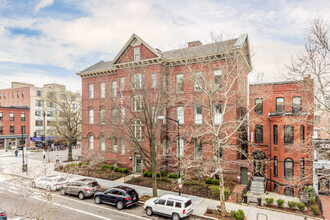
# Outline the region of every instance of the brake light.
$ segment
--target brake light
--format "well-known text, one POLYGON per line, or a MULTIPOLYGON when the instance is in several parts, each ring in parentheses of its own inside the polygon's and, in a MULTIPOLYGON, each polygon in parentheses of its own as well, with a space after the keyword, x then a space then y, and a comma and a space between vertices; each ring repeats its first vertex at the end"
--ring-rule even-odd
POLYGON ((185 214, 186 210, 184 208, 183 213, 184 214, 185 214))
POLYGON ((90 189, 89 188, 85 188, 86 191, 90 191, 90 189))
POLYGON ((101 188, 101 185, 99 185, 99 188, 101 188))
POLYGON ((127 198, 125 198, 126 201, 131 200, 131 197, 127 198))

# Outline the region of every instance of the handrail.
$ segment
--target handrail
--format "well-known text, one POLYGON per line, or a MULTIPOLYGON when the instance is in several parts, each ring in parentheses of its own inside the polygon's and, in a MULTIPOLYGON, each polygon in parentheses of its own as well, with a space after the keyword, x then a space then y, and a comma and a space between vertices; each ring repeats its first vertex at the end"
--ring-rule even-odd
POLYGON ((265 214, 261 213, 257 213, 257 220, 259 219, 259 215, 262 215, 266 217, 266 220, 268 220, 268 216, 265 214))

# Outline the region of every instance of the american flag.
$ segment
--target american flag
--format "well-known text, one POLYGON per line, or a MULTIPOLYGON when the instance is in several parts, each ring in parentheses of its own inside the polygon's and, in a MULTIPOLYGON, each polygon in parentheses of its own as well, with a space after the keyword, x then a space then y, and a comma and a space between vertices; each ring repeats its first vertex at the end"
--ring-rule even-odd
POLYGON ((121 91, 120 92, 120 107, 123 108, 124 100, 124 98, 121 91))

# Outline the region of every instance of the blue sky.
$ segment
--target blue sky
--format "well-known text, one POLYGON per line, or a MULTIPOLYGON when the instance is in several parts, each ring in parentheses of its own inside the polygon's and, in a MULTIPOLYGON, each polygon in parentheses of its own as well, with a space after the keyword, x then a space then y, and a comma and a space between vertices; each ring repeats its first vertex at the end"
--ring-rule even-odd
POLYGON ((263 75, 265 81, 276 81, 285 79, 285 70, 284 65, 294 53, 298 52, 302 49, 304 42, 304 35, 310 21, 317 16, 330 22, 330 0, 320 0, 291 1, 283 0, 271 1, 253 0, 249 1, 243 0, 175 0, 158 1, 153 0, 20 0, 0 0, 0 88, 9 88, 11 81, 22 81, 40 86, 44 83, 54 82, 64 84, 71 90, 81 90, 81 79, 74 74, 101 60, 111 60, 125 43, 132 33, 136 33, 153 47, 165 50, 176 48, 186 42, 200 39, 204 44, 211 41, 210 32, 221 33, 226 37, 236 38, 243 33, 249 33, 250 43, 254 53, 253 61, 254 69, 250 76, 250 81, 255 81, 258 75, 263 75))

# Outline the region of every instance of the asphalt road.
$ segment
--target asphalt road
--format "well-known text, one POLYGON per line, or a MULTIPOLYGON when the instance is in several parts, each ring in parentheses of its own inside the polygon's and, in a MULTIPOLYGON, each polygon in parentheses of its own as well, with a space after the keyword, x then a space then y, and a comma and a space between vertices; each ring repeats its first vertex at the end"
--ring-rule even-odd
MULTIPOLYGON (((55 162, 56 158, 56 155, 58 155, 60 161, 66 161, 67 159, 68 154, 68 150, 60 150, 56 151, 46 151, 45 154, 46 158, 46 162, 55 162)), ((41 151, 37 152, 31 151, 28 152, 24 151, 25 155, 28 155, 28 159, 32 159, 42 161, 43 159, 43 152, 41 151)), ((73 159, 76 160, 79 158, 77 157, 81 155, 81 149, 71 149, 73 150, 72 155, 73 153, 73 159)), ((20 149, 18 156, 18 157, 22 157, 22 152, 20 149)))
MULTIPOLYGON (((30 185, 30 179, 4 174, 0 168, 0 208, 7 210, 9 220, 10 219, 16 219, 19 217, 27 217, 33 219, 69 220, 73 220, 77 219, 81 220, 88 219, 114 220, 133 219, 167 219, 155 215, 151 217, 147 216, 141 204, 123 210, 119 210, 115 207, 104 204, 99 205, 95 204, 93 199, 80 200, 74 196, 63 196, 58 192, 49 192, 45 190, 32 188, 30 185)), ((199 217, 190 216, 187 220, 204 219, 199 217)), ((1 166, 5 166, 2 162, 1 166)), ((9 166, 14 165, 8 163, 9 166)))

